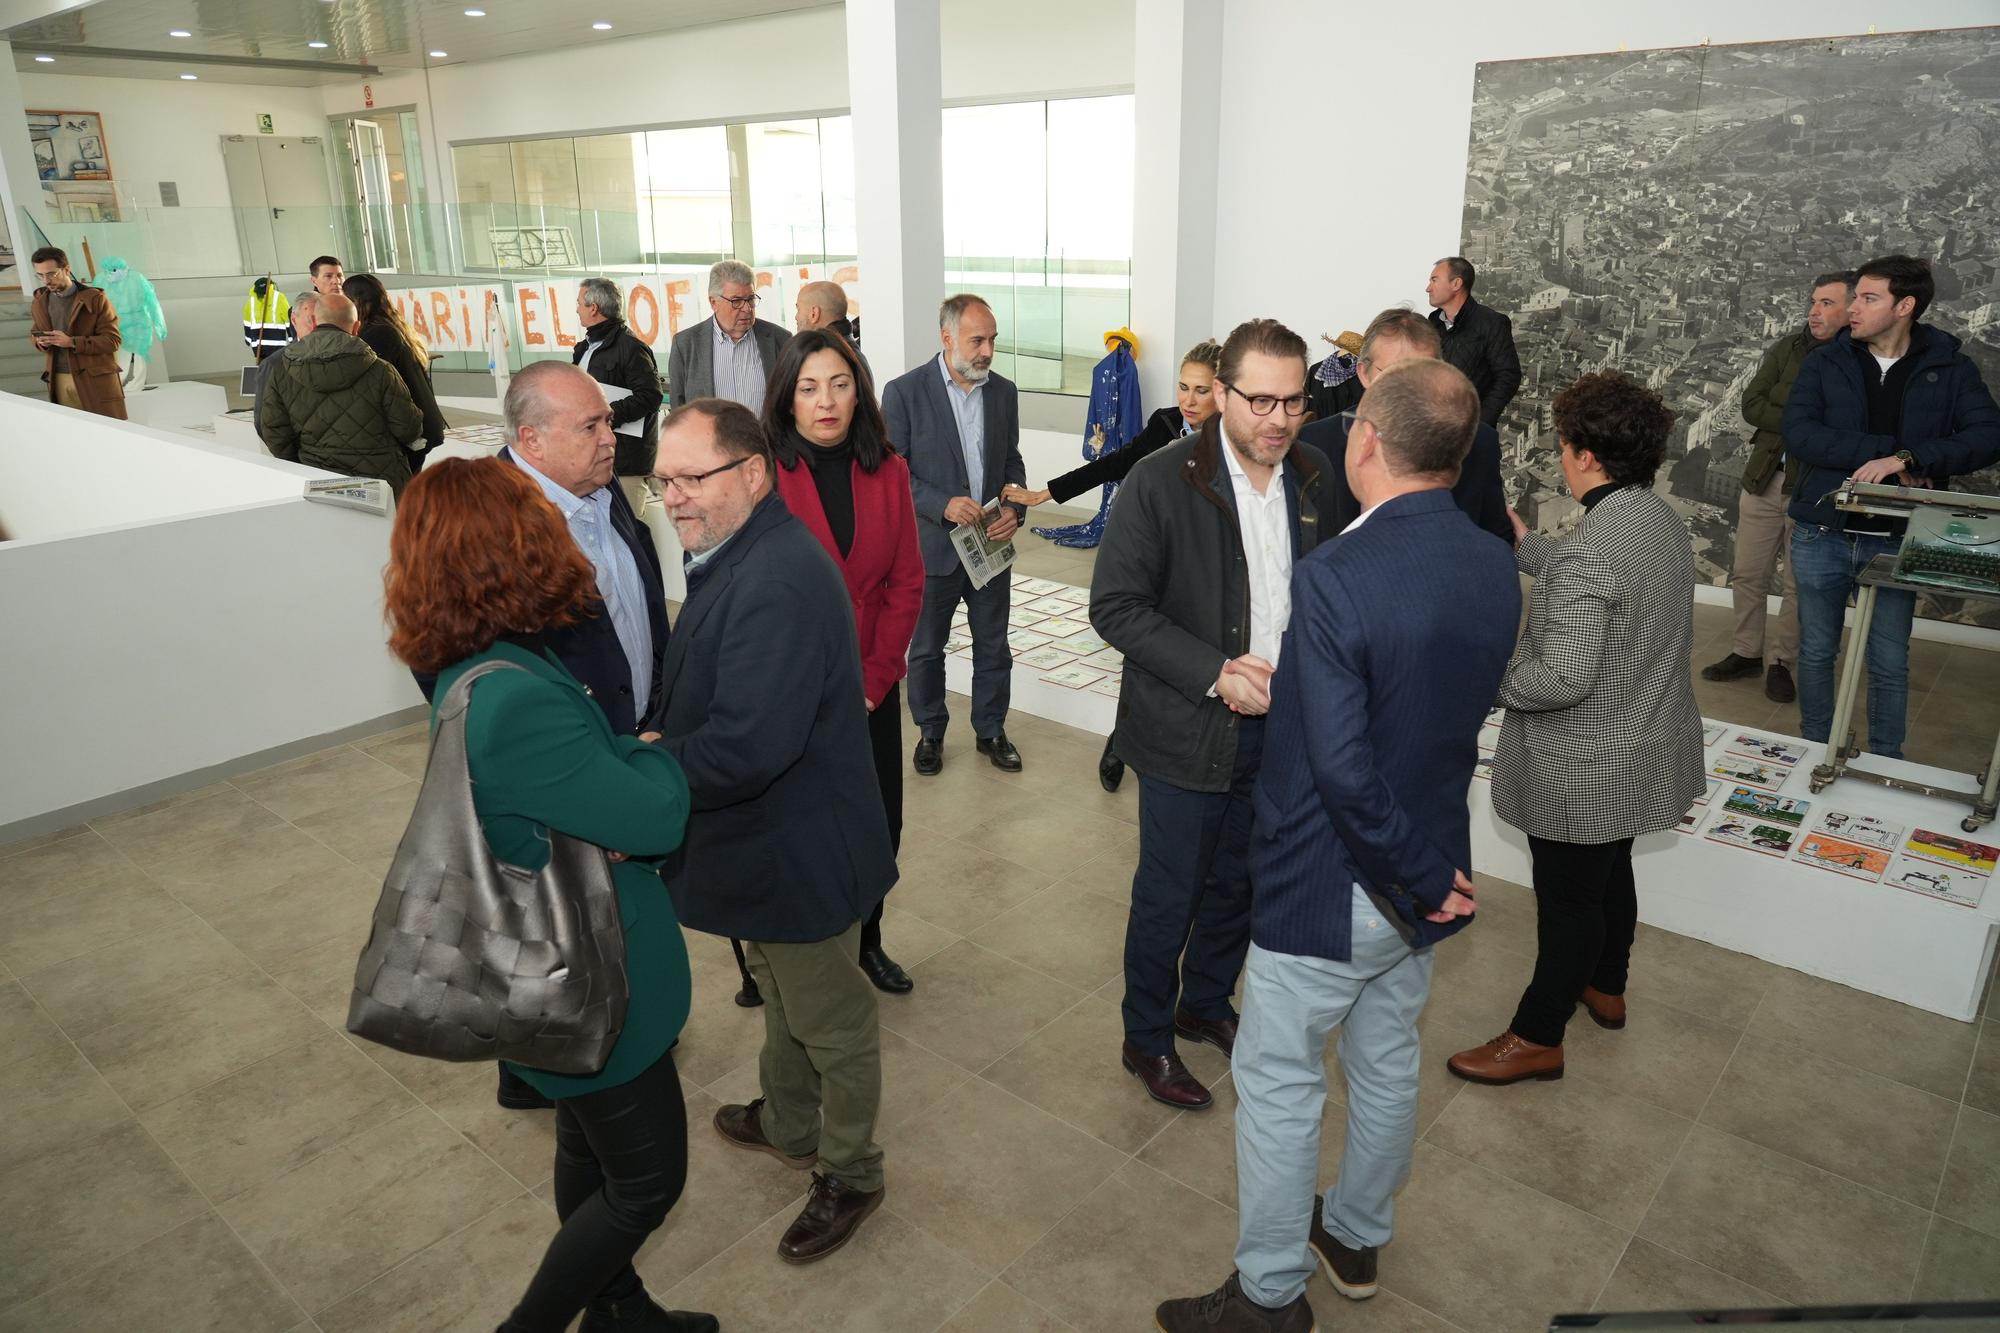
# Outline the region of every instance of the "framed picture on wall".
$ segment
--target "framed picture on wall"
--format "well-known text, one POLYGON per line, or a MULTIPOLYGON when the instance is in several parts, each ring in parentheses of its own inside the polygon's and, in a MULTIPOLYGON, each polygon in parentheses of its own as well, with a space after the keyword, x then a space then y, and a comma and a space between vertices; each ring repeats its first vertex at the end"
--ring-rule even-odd
POLYGON ((27 110, 26 118, 39 176, 46 181, 95 180, 106 181, 112 179, 112 169, 100 114, 94 112, 62 110, 27 110))

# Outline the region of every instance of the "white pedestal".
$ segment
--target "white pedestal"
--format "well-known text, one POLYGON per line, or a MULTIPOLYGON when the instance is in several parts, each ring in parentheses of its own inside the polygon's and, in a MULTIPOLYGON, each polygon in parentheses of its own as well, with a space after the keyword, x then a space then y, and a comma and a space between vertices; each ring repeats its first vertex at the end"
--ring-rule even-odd
POLYGON ((224 413, 228 406, 228 398, 222 386, 192 380, 152 386, 126 398, 128 420, 161 429, 195 429, 205 433, 215 417, 224 413))
MULTIPOLYGON (((1704 837, 1713 806, 1701 808, 1701 828, 1691 835, 1668 831, 1639 839, 1633 851, 1641 920, 1651 925, 1953 1018, 1975 1020, 2000 929, 2000 888, 1990 883, 1979 907, 1966 908, 1879 883, 1856 879, 1787 858, 1763 855, 1704 837)), ((1956 835, 1967 807, 1848 778, 1813 796, 1808 790, 1809 773, 1826 747, 1809 744, 1809 753, 1789 776, 1779 794, 1810 801, 1806 829, 1824 808, 1876 815, 1902 826, 1905 837, 1915 827, 1956 835)), ((1501 822, 1492 809, 1492 783, 1475 778, 1470 796, 1474 864, 1480 872, 1525 885, 1532 876, 1525 834, 1501 822)), ((1976 786, 1965 775, 1870 755, 1857 761, 1868 770, 1954 788, 1976 786)), ((1720 742, 1710 750, 1710 763, 1722 752, 1720 742)))
POLYGON ((234 448, 260 454, 267 452, 256 430, 251 411, 247 410, 218 413, 211 419, 216 442, 234 448))

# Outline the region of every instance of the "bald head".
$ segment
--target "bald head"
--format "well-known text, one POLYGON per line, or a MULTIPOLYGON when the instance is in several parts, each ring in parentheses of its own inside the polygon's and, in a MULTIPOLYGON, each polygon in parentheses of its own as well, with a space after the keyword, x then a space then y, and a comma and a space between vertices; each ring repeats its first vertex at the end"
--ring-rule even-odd
POLYGON ((352 300, 343 294, 335 293, 330 295, 322 294, 319 299, 317 313, 318 326, 334 326, 352 335, 359 323, 357 310, 352 300))
POLYGON ((806 284, 800 289, 797 300, 797 331, 826 327, 834 321, 846 318, 848 302, 844 291, 839 284, 825 280, 817 280, 806 284))

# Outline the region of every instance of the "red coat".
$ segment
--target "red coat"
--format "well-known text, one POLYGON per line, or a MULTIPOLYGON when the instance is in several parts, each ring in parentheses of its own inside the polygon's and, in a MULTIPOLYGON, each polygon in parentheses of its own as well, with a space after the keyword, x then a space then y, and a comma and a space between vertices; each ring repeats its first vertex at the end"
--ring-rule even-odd
POLYGON ((840 568, 850 594, 857 630, 865 694, 870 705, 880 704, 890 689, 907 674, 907 657, 923 601, 925 571, 919 547, 909 471, 903 458, 890 454, 872 476, 855 463, 852 468, 854 531, 850 553, 843 559, 831 532, 808 464, 777 468, 777 489, 786 505, 812 532, 840 568))

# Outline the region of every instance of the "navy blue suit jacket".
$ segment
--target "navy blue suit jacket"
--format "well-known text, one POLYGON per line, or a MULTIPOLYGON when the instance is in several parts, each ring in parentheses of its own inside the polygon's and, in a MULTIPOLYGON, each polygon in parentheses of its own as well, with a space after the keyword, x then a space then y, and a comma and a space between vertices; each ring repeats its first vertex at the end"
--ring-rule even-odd
MULTIPOLYGON (((543 643, 581 684, 605 715, 615 734, 630 736, 652 729, 663 706, 663 663, 669 632, 663 574, 649 528, 633 511, 618 485, 609 486, 612 526, 634 556, 645 593, 652 645, 647 716, 638 715, 630 666, 608 610, 600 605, 595 612, 569 625, 548 628, 541 637, 543 643)), ((436 677, 434 673, 414 673, 427 702, 431 699, 436 677)), ((518 466, 507 448, 497 456, 511 466, 518 466)))
POLYGON ((684 844, 664 862, 663 876, 683 924, 696 930, 764 942, 808 942, 830 938, 870 915, 898 876, 873 763, 853 609, 841 571, 811 531, 774 492, 760 502, 746 522, 703 566, 689 571, 689 590, 667 649, 662 745, 678 759, 690 786, 692 814, 684 844))
POLYGON ((1497 692, 1517 634, 1521 595, 1510 545, 1477 527, 1442 489, 1404 495, 1381 505, 1360 529, 1323 542, 1294 567, 1292 614, 1273 685, 1252 837, 1253 940, 1269 951, 1342 960, 1350 959, 1351 886, 1357 882, 1396 912, 1420 948, 1464 924, 1438 925, 1422 919, 1451 892, 1455 870, 1471 871, 1468 799, 1480 728, 1497 692))

